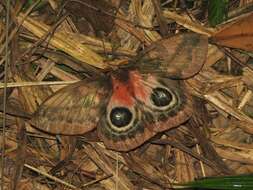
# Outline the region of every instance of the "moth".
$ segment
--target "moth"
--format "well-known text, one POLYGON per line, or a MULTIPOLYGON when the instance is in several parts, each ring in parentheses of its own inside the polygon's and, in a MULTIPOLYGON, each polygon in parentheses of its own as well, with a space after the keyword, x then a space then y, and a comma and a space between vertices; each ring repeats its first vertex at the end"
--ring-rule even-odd
POLYGON ((189 78, 197 73, 201 68, 206 60, 208 41, 207 36, 191 33, 183 33, 160 41, 155 43, 148 48, 149 57, 143 56, 133 59, 131 64, 105 74, 94 79, 89 78, 61 89, 47 99, 42 103, 34 114, 31 123, 37 128, 43 131, 54 134, 73 135, 82 135, 96 128, 98 135, 107 148, 118 151, 130 151, 140 146, 158 133, 176 127, 185 122, 191 117, 193 105, 191 96, 185 87, 183 79, 189 78))

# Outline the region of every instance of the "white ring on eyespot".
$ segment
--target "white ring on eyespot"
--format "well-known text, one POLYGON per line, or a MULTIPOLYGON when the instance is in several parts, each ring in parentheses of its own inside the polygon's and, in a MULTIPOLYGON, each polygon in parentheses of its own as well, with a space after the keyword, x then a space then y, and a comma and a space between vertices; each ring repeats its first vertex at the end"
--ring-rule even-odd
MULTIPOLYGON (((118 132, 124 132, 128 130, 132 127, 137 115, 139 116, 139 114, 137 114, 135 110, 131 108, 127 108, 132 114, 132 118, 129 124, 124 127, 117 127, 113 124, 112 123, 110 117, 110 116, 111 110, 113 110, 115 108, 116 108, 116 106, 114 107, 113 107, 108 111, 107 112, 107 116, 106 116, 108 124, 109 122, 109 127, 110 127, 114 130, 118 132)), ((117 107, 124 107, 126 106, 119 106, 121 105, 117 106, 117 107)))
POLYGON ((174 92, 167 87, 165 86, 158 86, 152 89, 153 92, 153 89, 160 88, 165 89, 171 94, 172 98, 172 99, 169 104, 169 105, 159 107, 159 106, 154 105, 150 97, 150 99, 149 99, 151 107, 152 108, 158 110, 166 110, 175 106, 179 100, 179 96, 176 91, 174 92))

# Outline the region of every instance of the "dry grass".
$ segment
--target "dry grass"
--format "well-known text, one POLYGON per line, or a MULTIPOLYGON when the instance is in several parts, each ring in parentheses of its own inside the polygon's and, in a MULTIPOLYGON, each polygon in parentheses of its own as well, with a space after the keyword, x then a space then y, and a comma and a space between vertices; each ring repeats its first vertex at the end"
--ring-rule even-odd
MULTIPOLYGON (((38 131, 30 125, 27 119, 21 119, 14 115, 21 115, 29 117, 46 98, 60 88, 75 81, 81 80, 91 73, 98 73, 94 67, 104 71, 111 68, 116 69, 118 65, 127 63, 128 59, 137 55, 139 49, 145 47, 162 38, 158 30, 150 30, 159 24, 155 16, 155 11, 152 0, 145 0, 142 5, 139 0, 130 0, 128 11, 118 10, 114 23, 113 29, 100 37, 94 36, 94 32, 81 33, 72 17, 64 15, 59 18, 55 15, 50 17, 48 13, 38 11, 31 14, 31 8, 22 13, 18 2, 15 7, 11 7, 12 21, 9 38, 11 57, 8 75, 8 87, 7 112, 13 114, 6 116, 5 134, 0 137, 1 143, 5 137, 4 189, 38 189, 42 190, 51 189, 77 189, 108 190, 117 189, 122 190, 145 189, 170 189, 171 183, 189 181, 199 177, 215 175, 248 173, 253 172, 253 147, 252 143, 253 125, 253 107, 252 94, 253 78, 251 66, 244 66, 240 66, 216 46, 210 44, 208 48, 208 55, 206 63, 198 75, 186 81, 190 93, 199 99, 194 115, 200 127, 196 133, 186 124, 165 133, 134 151, 127 153, 119 153, 106 149, 96 136, 92 132, 81 137, 69 136, 55 136, 38 131), (206 112, 202 110, 201 106, 206 107, 206 112)), ((175 11, 178 7, 162 10, 163 17, 172 29, 170 34, 187 30, 197 33, 212 36, 217 29, 207 27, 204 20, 191 20, 184 11, 175 11)), ((4 52, 5 27, 4 18, 0 22, 1 57, 0 64, 3 65, 5 61, 4 52)), ((251 59, 249 55, 231 49, 230 52, 244 65, 251 59)), ((50 8, 57 12, 57 1, 49 0, 50 8)), ((4 8, 0 6, 1 15, 5 15, 4 8)), ((3 83, 1 83, 1 97, 3 97, 3 83)), ((4 74, 1 69, 0 77, 3 79, 4 74)), ((239 9, 239 5, 230 11, 239 9)), ((245 5, 241 0, 240 6, 245 5)), ((193 18, 195 13, 190 11, 193 18)), ((111 1, 117 4, 117 0, 111 1)))

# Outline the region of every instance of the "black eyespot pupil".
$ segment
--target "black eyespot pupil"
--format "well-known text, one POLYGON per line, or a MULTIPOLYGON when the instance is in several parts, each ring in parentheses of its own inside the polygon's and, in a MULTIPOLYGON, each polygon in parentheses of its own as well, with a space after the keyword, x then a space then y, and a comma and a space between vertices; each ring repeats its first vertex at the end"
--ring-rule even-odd
POLYGON ((111 123, 117 127, 124 127, 126 126, 131 122, 132 118, 132 114, 128 108, 122 107, 116 107, 111 110, 110 117, 111 123))
POLYGON ((172 99, 172 97, 171 93, 167 90, 163 88, 156 88, 154 89, 153 90, 153 91, 151 95, 151 99, 154 104, 155 105, 159 107, 161 107, 169 105, 172 99))

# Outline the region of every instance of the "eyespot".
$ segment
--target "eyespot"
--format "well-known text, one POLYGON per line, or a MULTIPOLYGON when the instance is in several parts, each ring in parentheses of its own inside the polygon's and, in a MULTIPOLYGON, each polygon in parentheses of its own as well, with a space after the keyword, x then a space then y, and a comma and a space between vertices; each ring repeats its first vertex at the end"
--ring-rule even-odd
POLYGON ((159 87, 154 89, 153 90, 153 91, 150 98, 151 98, 152 103, 156 106, 159 107, 164 107, 170 105, 171 101, 172 103, 173 97, 172 95, 167 89, 159 87))
POLYGON ((132 121, 133 115, 131 111, 127 108, 123 107, 116 107, 112 109, 110 113, 110 120, 113 125, 118 128, 123 128, 127 126, 132 121))

